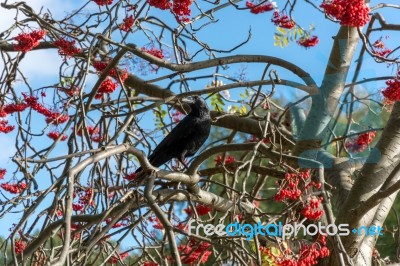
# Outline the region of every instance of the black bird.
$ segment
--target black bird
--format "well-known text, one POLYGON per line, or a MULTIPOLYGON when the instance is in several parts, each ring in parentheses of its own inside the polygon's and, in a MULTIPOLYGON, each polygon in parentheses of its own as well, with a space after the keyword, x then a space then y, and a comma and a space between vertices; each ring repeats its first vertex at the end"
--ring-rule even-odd
MULTIPOLYGON (((191 109, 190 113, 173 128, 171 132, 161 141, 148 158, 149 161, 153 166, 158 167, 164 164, 174 158, 178 159, 183 164, 186 157, 193 156, 204 143, 209 136, 211 125, 211 119, 209 110, 204 99, 198 96, 194 96, 183 99, 182 101, 188 103, 191 109)), ((143 169, 140 166, 136 171, 136 174, 143 169)))

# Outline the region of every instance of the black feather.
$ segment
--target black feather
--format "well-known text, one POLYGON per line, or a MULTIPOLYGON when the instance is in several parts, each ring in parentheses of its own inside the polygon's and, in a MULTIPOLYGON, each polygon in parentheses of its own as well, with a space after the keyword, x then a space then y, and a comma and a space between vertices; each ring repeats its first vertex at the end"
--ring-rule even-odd
MULTIPOLYGON (((157 146, 148 158, 149 161, 153 166, 158 167, 175 158, 183 162, 186 157, 193 156, 205 142, 209 135, 211 126, 211 117, 206 103, 200 96, 193 96, 191 102, 188 103, 191 108, 191 112, 182 120, 178 124, 157 146)), ((136 171, 136 174, 143 169, 140 166, 136 171)))

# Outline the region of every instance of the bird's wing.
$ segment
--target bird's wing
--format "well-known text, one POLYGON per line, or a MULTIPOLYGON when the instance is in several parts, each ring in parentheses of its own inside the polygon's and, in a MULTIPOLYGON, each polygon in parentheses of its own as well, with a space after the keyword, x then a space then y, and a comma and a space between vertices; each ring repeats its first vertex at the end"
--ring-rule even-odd
MULTIPOLYGON (((170 132, 157 146, 149 157, 150 162, 154 161, 158 157, 165 157, 166 161, 171 160, 173 156, 174 150, 179 143, 183 141, 190 135, 195 133, 196 129, 194 120, 195 118, 193 116, 187 115, 184 119, 179 122, 170 132), (169 157, 168 160, 166 157, 169 157)), ((162 164, 166 162, 162 162, 162 164)))

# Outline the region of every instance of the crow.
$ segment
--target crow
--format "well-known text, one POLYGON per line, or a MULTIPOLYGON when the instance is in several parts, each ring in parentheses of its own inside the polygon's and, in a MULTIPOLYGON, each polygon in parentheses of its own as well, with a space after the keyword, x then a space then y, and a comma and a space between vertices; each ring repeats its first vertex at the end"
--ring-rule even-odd
MULTIPOLYGON (((174 158, 178 159, 184 165, 185 158, 193 156, 205 142, 209 135, 211 126, 211 119, 209 110, 204 99, 199 96, 194 96, 183 99, 182 101, 188 103, 191 109, 190 113, 173 128, 171 132, 161 141, 148 158, 149 161, 153 166, 158 167, 166 163, 174 158)), ((143 168, 139 167, 135 173, 140 172, 143 168)))

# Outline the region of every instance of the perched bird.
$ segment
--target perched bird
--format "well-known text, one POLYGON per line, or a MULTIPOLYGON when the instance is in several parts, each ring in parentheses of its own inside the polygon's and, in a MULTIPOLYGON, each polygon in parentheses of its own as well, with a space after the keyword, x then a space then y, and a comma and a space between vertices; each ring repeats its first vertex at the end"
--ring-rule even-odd
MULTIPOLYGON (((191 109, 190 113, 173 128, 171 132, 161 141, 148 158, 149 161, 153 166, 158 167, 166 163, 174 158, 178 159, 183 164, 186 157, 193 156, 205 142, 209 135, 211 126, 211 119, 209 110, 204 99, 199 96, 194 96, 183 99, 182 101, 187 103, 191 109)), ((136 174, 143 169, 140 166, 136 171, 136 174)))

